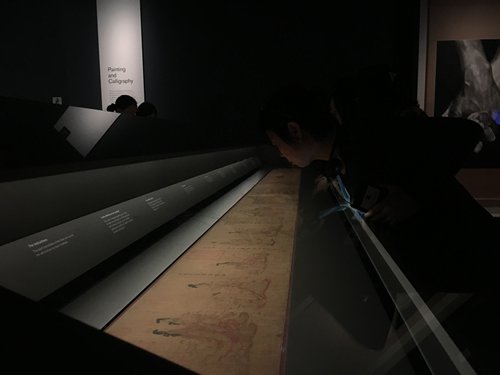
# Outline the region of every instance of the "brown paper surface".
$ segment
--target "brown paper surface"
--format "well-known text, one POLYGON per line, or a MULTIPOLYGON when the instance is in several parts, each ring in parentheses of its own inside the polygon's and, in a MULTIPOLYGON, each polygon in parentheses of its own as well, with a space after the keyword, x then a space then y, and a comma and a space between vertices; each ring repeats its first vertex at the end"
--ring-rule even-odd
POLYGON ((271 171, 234 206, 137 299, 104 330, 108 333, 201 374, 279 374, 283 350, 297 210, 300 171, 296 169, 277 169, 271 171))

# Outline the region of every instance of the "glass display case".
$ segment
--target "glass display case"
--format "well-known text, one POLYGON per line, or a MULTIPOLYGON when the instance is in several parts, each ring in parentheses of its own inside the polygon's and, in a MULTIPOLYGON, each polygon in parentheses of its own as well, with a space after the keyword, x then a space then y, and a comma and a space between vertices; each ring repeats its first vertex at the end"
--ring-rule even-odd
POLYGON ((328 187, 318 192, 317 167, 303 172, 300 207, 303 217, 302 224, 297 230, 288 338, 286 368, 286 374, 321 373, 361 374, 492 374, 497 372, 495 353, 499 345, 492 340, 496 327, 493 309, 493 296, 484 301, 481 296, 468 292, 437 292, 430 295, 420 293, 412 284, 364 219, 362 213, 349 207, 341 206, 336 192, 328 187))
MULTIPOLYGON (((429 295, 417 290, 357 210, 340 205, 328 185, 317 185, 318 166, 302 169, 279 166, 262 158, 254 147, 208 149, 191 140, 183 151, 180 140, 171 139, 166 143, 178 145, 174 153, 160 151, 164 144, 155 138, 155 148, 136 148, 134 140, 165 133, 158 120, 137 130, 133 119, 120 117, 118 122, 103 112, 86 115, 86 109, 66 111, 57 107, 41 108, 46 127, 34 133, 62 146, 60 153, 53 151, 37 161, 19 152, 3 150, 9 158, 4 166, 6 173, 0 185, 3 231, 0 237, 0 292, 4 338, 2 351, 5 362, 35 369, 62 369, 80 362, 83 368, 177 373, 272 374, 495 374, 496 337, 495 312, 489 295, 442 292, 429 295), (65 140, 90 124, 102 121, 104 128, 88 137, 89 143, 67 144, 65 140)), ((22 142, 25 151, 34 143, 28 133, 22 142)), ((32 128, 37 115, 24 121, 32 128)))

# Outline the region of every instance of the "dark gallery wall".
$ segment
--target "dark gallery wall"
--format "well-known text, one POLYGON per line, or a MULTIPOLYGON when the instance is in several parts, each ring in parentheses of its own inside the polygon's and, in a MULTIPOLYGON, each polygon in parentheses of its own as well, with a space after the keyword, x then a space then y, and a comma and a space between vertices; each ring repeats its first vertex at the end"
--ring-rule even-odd
POLYGON ((392 65, 409 79, 410 90, 416 90, 416 72, 418 25, 418 1, 398 2, 394 1, 321 2, 289 1, 245 2, 142 1, 143 40, 146 99, 158 104, 161 116, 203 124, 220 130, 221 134, 252 136, 255 126, 257 111, 265 97, 279 85, 291 82, 302 82, 312 85, 318 85, 328 90, 339 76, 366 64, 381 63, 392 65))
MULTIPOLYGON (((141 4, 145 90, 146 99, 157 105, 160 117, 193 126, 193 135, 199 127, 214 129, 214 133, 240 143, 250 141, 257 135, 255 125, 258 109, 267 95, 278 86, 292 81, 321 86, 328 90, 339 76, 365 64, 384 63, 394 66, 408 78, 410 92, 416 87, 416 70, 418 34, 418 0, 376 2, 364 0, 341 5, 337 2, 318 4, 302 1, 224 1, 220 2, 143 0, 141 4)), ((94 0, 47 0, 43 2, 20 0, 4 0, 0 6, 4 19, 0 26, 4 42, 0 64, 1 80, 0 95, 50 102, 53 96, 61 96, 64 104, 99 109, 101 104, 96 8, 94 0)))
POLYGON ((25 0, 2 0, 0 7, 2 17, 0 32, 2 36, 2 49, 0 63, 1 82, 0 87, 0 95, 46 102, 51 102, 51 97, 62 97, 63 103, 88 108, 100 108, 100 91, 96 10, 95 1, 83 0, 47 0, 42 2, 25 0))

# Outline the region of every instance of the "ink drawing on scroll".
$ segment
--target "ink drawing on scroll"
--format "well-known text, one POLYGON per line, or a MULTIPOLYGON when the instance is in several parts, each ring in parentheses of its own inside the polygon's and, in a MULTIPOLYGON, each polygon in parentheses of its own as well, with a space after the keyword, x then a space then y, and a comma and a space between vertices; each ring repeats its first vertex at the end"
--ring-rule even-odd
POLYGON ((300 174, 297 170, 272 170, 211 228, 107 328, 106 332, 130 342, 169 360, 202 374, 246 375, 280 374, 284 343, 298 197, 300 174))

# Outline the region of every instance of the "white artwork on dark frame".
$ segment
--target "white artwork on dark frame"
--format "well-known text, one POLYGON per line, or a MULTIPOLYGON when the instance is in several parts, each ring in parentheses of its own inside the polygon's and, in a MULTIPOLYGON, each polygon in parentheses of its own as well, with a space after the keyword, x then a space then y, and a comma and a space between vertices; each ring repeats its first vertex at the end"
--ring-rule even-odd
POLYGON ((435 100, 435 116, 464 117, 478 122, 484 128, 484 137, 483 142, 494 142, 499 131, 500 117, 500 39, 485 39, 483 40, 463 40, 441 41, 437 43, 436 83, 435 100))

